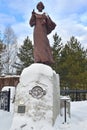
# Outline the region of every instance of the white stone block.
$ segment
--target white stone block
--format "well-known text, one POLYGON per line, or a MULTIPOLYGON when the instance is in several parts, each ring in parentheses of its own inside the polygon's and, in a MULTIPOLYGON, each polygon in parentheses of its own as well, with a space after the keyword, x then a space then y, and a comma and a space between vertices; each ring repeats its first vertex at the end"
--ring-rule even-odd
MULTIPOLYGON (((15 112, 12 126, 11 130, 14 130, 13 127, 14 126, 16 130, 18 129, 15 124, 16 120, 16 115, 19 115, 20 119, 21 120, 22 120, 23 117, 27 117, 28 121, 28 122, 26 121, 25 129, 27 130, 28 125, 30 129, 28 130, 32 130, 33 127, 33 130, 41 130, 41 128, 45 128, 46 124, 51 128, 52 126, 52 129, 54 125, 57 117, 58 117, 60 110, 60 89, 59 80, 59 76, 52 68, 47 65, 36 63, 35 63, 30 66, 24 69, 20 77, 20 82, 17 87, 16 93, 15 106, 15 112), (34 125, 38 123, 38 128, 34 125), (19 111, 18 113, 18 109, 19 107, 19 111), (20 110, 21 109, 23 110, 20 110), (41 123, 42 122, 44 123, 41 123)), ((20 122, 22 123, 18 126, 21 127, 24 123, 22 121, 20 122)))

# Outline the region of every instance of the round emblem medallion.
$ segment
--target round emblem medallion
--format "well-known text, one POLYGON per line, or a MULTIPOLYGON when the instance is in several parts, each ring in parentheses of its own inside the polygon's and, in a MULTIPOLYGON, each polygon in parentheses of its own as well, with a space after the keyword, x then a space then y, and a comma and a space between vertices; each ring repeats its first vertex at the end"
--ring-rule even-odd
POLYGON ((46 91, 44 90, 42 90, 44 89, 39 86, 36 86, 32 88, 33 89, 29 91, 29 94, 33 95, 31 96, 38 99, 45 95, 46 95, 46 91))

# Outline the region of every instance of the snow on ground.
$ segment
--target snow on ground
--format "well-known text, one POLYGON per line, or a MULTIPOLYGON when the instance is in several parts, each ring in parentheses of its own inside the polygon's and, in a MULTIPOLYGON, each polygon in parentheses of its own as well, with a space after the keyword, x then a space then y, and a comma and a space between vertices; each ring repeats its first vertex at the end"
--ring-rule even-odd
POLYGON ((71 118, 69 124, 68 123, 66 124, 62 124, 64 121, 64 119, 60 117, 57 121, 56 127, 59 128, 58 130, 62 130, 60 129, 64 130, 87 130, 87 101, 82 101, 78 102, 72 102, 71 105, 71 118))
POLYGON ((12 117, 13 117, 11 113, 1 110, 0 111, 0 130, 9 130, 12 122, 12 117))
MULTIPOLYGON (((87 130, 87 101, 81 101, 79 102, 71 102, 71 118, 69 122, 70 123, 64 123, 63 125, 64 119, 64 117, 58 117, 57 122, 56 120, 55 128, 53 129, 58 130, 87 130)), ((9 130, 12 122, 13 116, 14 115, 10 112, 8 112, 1 110, 0 111, 0 130, 9 130)), ((18 125, 20 122, 20 121, 17 115, 16 120, 17 118, 16 122, 19 122, 18 125)), ((20 129, 18 130, 26 130, 22 128, 20 129)), ((45 130, 49 130, 47 129, 49 128, 45 129, 45 130)), ((25 119, 26 120, 27 122, 27 119, 25 119)), ((25 123, 26 126, 26 121, 25 123)))

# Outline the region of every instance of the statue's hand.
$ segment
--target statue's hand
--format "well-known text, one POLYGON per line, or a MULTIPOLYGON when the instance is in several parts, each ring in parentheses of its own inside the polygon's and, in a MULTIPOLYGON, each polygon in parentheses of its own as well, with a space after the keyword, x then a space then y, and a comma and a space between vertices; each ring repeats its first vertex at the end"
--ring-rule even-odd
POLYGON ((45 20, 47 17, 44 12, 43 17, 45 20))
POLYGON ((35 15, 35 12, 33 8, 32 15, 35 15))

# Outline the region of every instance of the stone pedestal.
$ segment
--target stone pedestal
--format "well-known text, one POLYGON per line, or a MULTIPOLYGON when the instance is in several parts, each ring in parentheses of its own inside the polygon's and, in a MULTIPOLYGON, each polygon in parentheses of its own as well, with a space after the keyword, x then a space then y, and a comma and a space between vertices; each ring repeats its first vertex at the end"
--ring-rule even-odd
POLYGON ((60 104, 60 94, 59 79, 59 75, 50 67, 49 66, 37 63, 35 63, 24 69, 20 77, 20 81, 17 87, 16 91, 15 106, 15 110, 12 127, 11 126, 11 130, 19 130, 19 128, 26 130, 46 130, 46 128, 50 129, 54 126, 56 119, 59 114, 60 104), (19 123, 17 122, 17 118, 19 118, 19 123), (14 124, 18 123, 18 125, 17 126, 14 124))

